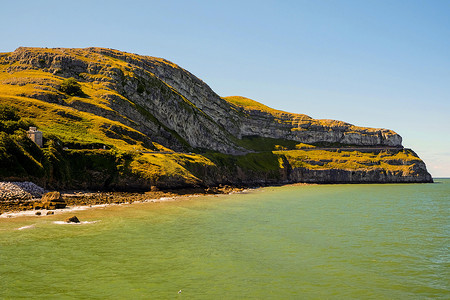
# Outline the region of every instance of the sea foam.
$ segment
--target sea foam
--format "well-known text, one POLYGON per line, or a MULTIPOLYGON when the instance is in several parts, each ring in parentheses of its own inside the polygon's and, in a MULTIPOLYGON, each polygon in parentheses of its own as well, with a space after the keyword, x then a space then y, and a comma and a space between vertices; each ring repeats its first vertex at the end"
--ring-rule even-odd
POLYGON ((33 225, 28 225, 17 228, 17 230, 21 230, 30 229, 35 227, 35 224, 31 224, 33 225))
POLYGON ((99 222, 98 220, 94 221, 81 221, 80 223, 68 222, 70 223, 63 221, 54 221, 53 224, 64 225, 76 225, 93 224, 99 222))

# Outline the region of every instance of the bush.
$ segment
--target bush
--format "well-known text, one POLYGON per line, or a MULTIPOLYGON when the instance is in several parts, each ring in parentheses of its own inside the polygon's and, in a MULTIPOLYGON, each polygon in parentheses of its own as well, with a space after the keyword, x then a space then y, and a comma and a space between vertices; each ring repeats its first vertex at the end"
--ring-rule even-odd
POLYGON ((21 118, 18 112, 17 108, 5 105, 0 105, 0 132, 5 132, 9 134, 13 134, 16 131, 21 129, 26 130, 31 126, 34 126, 34 123, 30 120, 25 118, 21 118))
POLYGON ((0 105, 0 120, 5 121, 17 121, 21 118, 20 117, 16 108, 6 105, 0 105))
POLYGON ((62 83, 60 87, 60 90, 70 96, 78 96, 82 97, 85 95, 82 90, 81 87, 81 86, 75 79, 71 77, 72 78, 65 79, 62 83))
POLYGON ((14 136, 1 132, 0 133, 0 177, 9 177, 9 176, 26 178, 29 176, 43 177, 44 173, 44 167, 30 154, 30 150, 37 153, 40 151, 34 143, 28 143, 28 139, 25 132, 14 136), (25 142, 22 146, 20 142, 25 142))

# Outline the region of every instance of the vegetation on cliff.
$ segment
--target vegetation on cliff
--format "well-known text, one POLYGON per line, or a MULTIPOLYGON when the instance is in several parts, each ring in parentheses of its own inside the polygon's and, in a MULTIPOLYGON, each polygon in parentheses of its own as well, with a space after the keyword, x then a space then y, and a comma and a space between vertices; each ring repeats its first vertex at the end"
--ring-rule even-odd
MULTIPOLYGON (((301 181, 307 169, 315 172, 336 170, 344 172, 328 178, 328 182, 341 182, 338 177, 347 178, 346 172, 387 173, 386 182, 418 182, 431 180, 423 163, 414 152, 402 149, 400 136, 390 130, 358 127, 341 121, 316 120, 306 115, 278 111, 244 97, 220 97, 198 78, 176 65, 163 59, 132 54, 104 48, 64 49, 20 48, 13 52, 0 54, 0 180, 32 180, 45 186, 58 188, 121 189, 147 189, 152 186, 169 187, 203 186, 224 184, 247 185, 301 181), (39 148, 25 136, 29 126, 36 126, 44 133, 44 148, 39 148)), ((378 174, 352 181, 371 182, 382 181, 378 174)))

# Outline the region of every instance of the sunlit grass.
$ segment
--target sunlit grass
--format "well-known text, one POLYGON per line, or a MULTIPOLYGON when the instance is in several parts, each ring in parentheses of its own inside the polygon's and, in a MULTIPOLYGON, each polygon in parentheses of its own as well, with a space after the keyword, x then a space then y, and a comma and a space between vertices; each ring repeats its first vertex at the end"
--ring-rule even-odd
POLYGON ((278 155, 284 155, 293 167, 303 167, 311 169, 333 169, 356 170, 377 170, 381 169, 393 171, 398 171, 409 172, 412 166, 421 160, 409 149, 391 151, 390 150, 378 152, 342 151, 310 150, 275 151, 274 153, 278 155))

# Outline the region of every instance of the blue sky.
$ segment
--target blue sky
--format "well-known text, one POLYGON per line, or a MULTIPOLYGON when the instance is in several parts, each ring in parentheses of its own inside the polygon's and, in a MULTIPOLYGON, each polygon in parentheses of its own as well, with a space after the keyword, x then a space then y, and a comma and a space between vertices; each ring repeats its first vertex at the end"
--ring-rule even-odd
POLYGON ((296 1, 86 1, 1 1, 3 14, 0 20, 0 52, 9 52, 20 46, 53 47, 106 47, 146 55, 164 57, 188 70, 206 82, 221 96, 239 95, 248 97, 278 109, 307 114, 315 118, 339 119, 356 125, 393 129, 403 137, 403 146, 414 149, 426 163, 433 177, 450 177, 450 0, 399 1, 389 0, 328 1, 322 0, 296 1))

